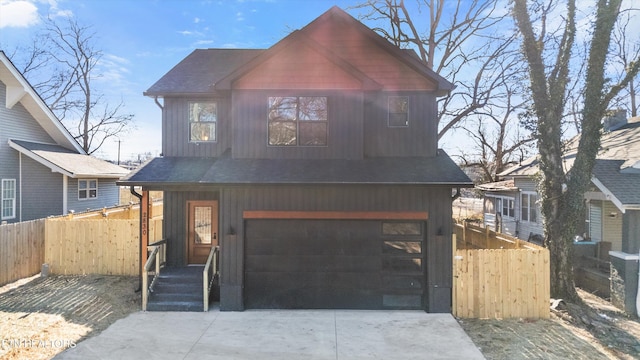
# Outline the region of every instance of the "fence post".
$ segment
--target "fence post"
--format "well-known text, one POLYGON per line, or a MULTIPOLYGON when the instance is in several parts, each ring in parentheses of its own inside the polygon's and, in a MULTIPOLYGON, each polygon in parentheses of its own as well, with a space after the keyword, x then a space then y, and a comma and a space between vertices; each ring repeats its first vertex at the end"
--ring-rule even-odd
POLYGON ((467 248, 467 238, 466 234, 467 230, 467 222, 463 220, 462 225, 463 225, 462 234, 464 247, 467 248))
POLYGON ((485 227, 485 235, 484 240, 485 238, 485 249, 489 249, 490 247, 489 241, 490 229, 487 227, 485 227))

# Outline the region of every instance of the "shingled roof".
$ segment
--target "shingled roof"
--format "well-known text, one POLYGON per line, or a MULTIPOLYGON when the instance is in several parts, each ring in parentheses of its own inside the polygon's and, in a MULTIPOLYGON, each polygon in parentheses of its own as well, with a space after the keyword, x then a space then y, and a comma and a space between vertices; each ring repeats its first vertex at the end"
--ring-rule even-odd
POLYGON ((121 178, 130 172, 121 167, 103 160, 98 159, 91 156, 75 152, 58 145, 33 142, 11 139, 9 145, 21 153, 49 168, 53 171, 61 173, 73 178, 82 178, 86 177, 99 178, 121 178))
MULTIPOLYGON (((640 117, 629 119, 627 123, 610 131, 603 132, 601 138, 601 148, 597 155, 592 175, 592 182, 604 193, 622 210, 629 209, 640 209, 640 117)), ((527 177, 536 175, 539 170, 539 161, 537 156, 530 158, 498 175, 502 177, 527 177)), ((563 157, 566 172, 570 171, 576 156, 576 151, 580 136, 575 136, 567 145, 568 149, 563 157)))
POLYGON ((368 158, 360 160, 332 159, 233 159, 227 154, 219 158, 198 158, 168 157, 156 158, 137 171, 131 174, 118 183, 119 185, 134 186, 172 185, 179 186, 207 185, 270 184, 370 184, 441 185, 471 187, 473 183, 468 178, 444 151, 440 150, 437 157, 406 157, 368 158))

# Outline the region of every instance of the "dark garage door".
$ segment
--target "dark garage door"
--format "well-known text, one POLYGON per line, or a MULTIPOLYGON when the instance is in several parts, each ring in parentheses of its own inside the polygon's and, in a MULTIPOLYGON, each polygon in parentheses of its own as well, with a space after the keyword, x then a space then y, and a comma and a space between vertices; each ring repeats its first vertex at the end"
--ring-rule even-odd
POLYGON ((422 250, 423 222, 389 222, 365 220, 260 220, 246 220, 245 269, 245 308, 326 309, 376 309, 395 308, 418 309, 423 308, 424 268, 422 250))

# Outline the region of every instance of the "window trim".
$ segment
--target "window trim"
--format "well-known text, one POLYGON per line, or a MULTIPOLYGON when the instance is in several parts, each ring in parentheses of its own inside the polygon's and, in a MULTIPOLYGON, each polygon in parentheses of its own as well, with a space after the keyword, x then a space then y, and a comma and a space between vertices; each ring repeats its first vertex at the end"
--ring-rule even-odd
POLYGON ((316 95, 306 94, 304 95, 292 95, 270 96, 267 97, 267 147, 284 148, 292 148, 307 147, 314 148, 329 147, 329 96, 325 95, 316 95), (296 98, 296 112, 294 120, 280 120, 283 122, 289 122, 294 124, 296 133, 295 144, 285 145, 287 144, 271 144, 270 129, 271 121, 270 117, 271 109, 271 98, 296 98), (300 120, 299 109, 300 98, 325 98, 325 106, 326 118, 323 120, 300 120), (325 138, 326 140, 324 144, 314 145, 310 145, 300 144, 300 124, 325 124, 325 138))
POLYGON ((520 197, 520 207, 521 211, 520 216, 520 220, 527 223, 538 224, 538 219, 540 218, 537 203, 538 193, 534 191, 522 191, 520 197), (531 222, 531 215, 532 209, 535 213, 536 220, 531 222), (525 209, 524 205, 523 197, 527 196, 527 208, 525 209), (536 197, 536 201, 533 202, 533 208, 532 205, 531 199, 532 195, 536 197), (526 221, 524 218, 525 210, 527 215, 526 221))
POLYGON ((188 114, 187 116, 188 120, 188 133, 189 143, 216 143, 218 136, 218 101, 212 100, 201 100, 197 101, 188 101, 188 114), (215 121, 192 121, 192 113, 193 109, 192 107, 197 104, 213 104, 215 107, 215 121), (192 133, 192 129, 194 124, 213 124, 214 128, 213 136, 213 140, 193 140, 192 133))
POLYGON ((516 219, 515 202, 515 197, 511 197, 503 195, 491 195, 492 198, 500 200, 500 206, 498 207, 494 200, 494 208, 496 215, 499 213, 502 219, 509 219, 514 220, 516 219), (506 207, 514 212, 511 217, 507 212, 506 216, 504 213, 504 202, 505 200, 511 203, 513 207, 506 207))
POLYGON ((4 220, 15 219, 16 217, 16 209, 17 187, 17 183, 16 179, 2 179, 0 187, 0 219, 4 220), (5 198, 5 188, 7 183, 12 183, 13 198, 5 198), (11 205, 11 210, 12 214, 7 216, 4 215, 4 211, 5 209, 4 204, 6 200, 11 200, 12 204, 11 205))
POLYGON ((410 111, 410 100, 409 96, 405 95, 389 95, 387 98, 387 128, 409 128, 410 111), (405 113, 401 112, 392 112, 391 103, 392 99, 396 99, 399 98, 406 98, 407 108, 405 113), (391 114, 406 114, 405 125, 391 125, 391 114))
POLYGON ((98 198, 99 197, 98 190, 99 188, 98 179, 78 179, 77 183, 78 195, 78 200, 80 201, 93 200, 98 198), (86 197, 81 197, 80 194, 81 191, 85 191, 87 192, 86 197), (92 181, 95 181, 95 189, 91 188, 90 185, 92 181), (81 189, 80 185, 83 181, 86 185, 86 187, 81 189), (90 194, 91 194, 91 190, 95 190, 95 196, 91 197, 90 194))

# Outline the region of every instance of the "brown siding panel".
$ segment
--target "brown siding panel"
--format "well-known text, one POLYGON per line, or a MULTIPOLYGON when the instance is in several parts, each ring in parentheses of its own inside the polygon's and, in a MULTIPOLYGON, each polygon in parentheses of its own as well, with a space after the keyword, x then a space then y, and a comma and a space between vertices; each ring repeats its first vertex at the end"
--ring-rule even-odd
POLYGON ((337 55, 345 59, 375 81, 383 85, 385 90, 435 90, 436 86, 432 81, 424 77, 375 44, 368 38, 360 32, 346 24, 337 25, 335 21, 328 23, 320 24, 323 28, 316 29, 309 33, 316 41, 328 48, 337 55))
POLYGON ((360 81, 340 67, 310 47, 302 44, 296 47, 290 46, 250 71, 234 83, 234 89, 355 89, 359 89, 363 86, 360 81))

